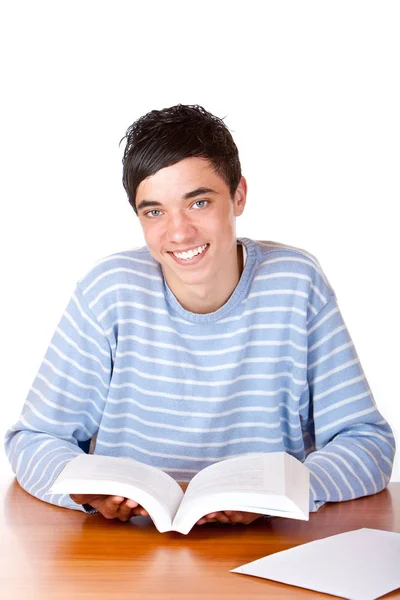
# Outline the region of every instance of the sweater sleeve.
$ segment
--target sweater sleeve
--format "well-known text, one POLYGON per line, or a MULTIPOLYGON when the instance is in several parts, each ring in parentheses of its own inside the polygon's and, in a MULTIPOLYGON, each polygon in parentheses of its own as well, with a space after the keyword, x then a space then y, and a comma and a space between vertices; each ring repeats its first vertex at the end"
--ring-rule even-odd
POLYGON ((36 378, 30 390, 17 423, 7 431, 5 441, 6 452, 20 485, 29 493, 46 502, 82 511, 82 506, 74 503, 68 495, 52 495, 48 491, 55 479, 66 464, 81 451, 78 442, 89 440, 97 433, 104 408, 111 375, 112 362, 109 341, 87 305, 78 288, 73 295, 54 334, 36 378))
POLYGON ((344 501, 375 493, 386 487, 390 479, 395 449, 394 436, 388 424, 377 409, 354 346, 337 305, 335 296, 331 296, 327 304, 308 324, 308 382, 301 404, 308 403, 309 411, 308 429, 315 450, 307 456, 305 463, 310 471, 310 510, 315 511, 326 502, 344 501))

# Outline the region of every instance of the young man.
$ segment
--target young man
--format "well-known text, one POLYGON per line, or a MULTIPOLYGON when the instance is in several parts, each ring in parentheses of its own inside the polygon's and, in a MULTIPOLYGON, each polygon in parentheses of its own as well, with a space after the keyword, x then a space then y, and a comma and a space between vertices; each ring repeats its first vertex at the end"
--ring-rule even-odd
MULTIPOLYGON (((44 501, 79 510, 94 508, 108 518, 126 519, 146 512, 134 501, 119 497, 50 495, 48 489, 65 464, 82 451, 77 444, 96 437, 95 453, 113 456, 129 456, 162 469, 179 481, 187 481, 202 468, 227 457, 246 453, 285 451, 304 461, 310 471, 310 511, 316 511, 324 502, 346 500, 381 491, 390 480, 395 442, 388 424, 378 412, 332 290, 317 261, 304 251, 274 243, 236 238, 235 223, 246 204, 246 180, 242 177, 237 149, 224 123, 200 107, 180 105, 145 115, 127 130, 123 180, 130 202, 140 220, 147 245, 142 249, 118 253, 103 260, 79 283, 59 325, 16 425, 6 435, 6 450, 21 486, 44 501)), ((210 521, 249 523, 259 516, 247 513, 223 512, 204 516, 199 523, 210 521)))

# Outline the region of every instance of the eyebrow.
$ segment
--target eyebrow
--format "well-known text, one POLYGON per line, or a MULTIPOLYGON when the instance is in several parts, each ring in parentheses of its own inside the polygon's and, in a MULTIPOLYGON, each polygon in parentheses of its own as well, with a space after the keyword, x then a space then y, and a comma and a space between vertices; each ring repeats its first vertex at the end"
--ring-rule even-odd
MULTIPOLYGON (((194 190, 187 193, 182 196, 182 199, 185 200, 191 199, 201 195, 213 193, 218 193, 211 188, 199 187, 194 190)), ((149 200, 143 199, 137 206, 137 210, 139 211, 146 208, 151 207, 158 207, 163 206, 161 202, 153 200, 149 200)))

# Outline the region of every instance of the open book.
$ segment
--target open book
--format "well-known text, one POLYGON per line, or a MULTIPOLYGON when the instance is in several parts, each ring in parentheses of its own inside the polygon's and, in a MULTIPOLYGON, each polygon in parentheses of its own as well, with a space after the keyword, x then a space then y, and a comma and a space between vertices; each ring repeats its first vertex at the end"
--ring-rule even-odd
POLYGON ((201 517, 214 511, 235 510, 305 520, 309 519, 309 472, 306 466, 290 455, 283 452, 275 453, 249 454, 226 459, 211 465, 196 474, 189 484, 185 493, 173 478, 159 469, 126 457, 113 457, 83 454, 76 457, 66 465, 50 489, 50 493, 119 495, 131 499, 145 507, 159 532, 174 531, 187 534, 201 517))

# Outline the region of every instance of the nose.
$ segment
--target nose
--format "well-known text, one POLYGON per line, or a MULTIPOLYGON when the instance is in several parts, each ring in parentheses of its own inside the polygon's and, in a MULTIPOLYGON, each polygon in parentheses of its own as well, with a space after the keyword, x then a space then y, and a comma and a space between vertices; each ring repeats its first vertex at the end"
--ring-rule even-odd
POLYGON ((166 234, 168 242, 173 242, 177 244, 181 244, 187 242, 194 237, 196 230, 189 216, 182 211, 177 212, 177 213, 169 215, 167 222, 166 234))

